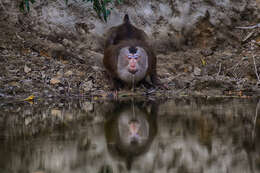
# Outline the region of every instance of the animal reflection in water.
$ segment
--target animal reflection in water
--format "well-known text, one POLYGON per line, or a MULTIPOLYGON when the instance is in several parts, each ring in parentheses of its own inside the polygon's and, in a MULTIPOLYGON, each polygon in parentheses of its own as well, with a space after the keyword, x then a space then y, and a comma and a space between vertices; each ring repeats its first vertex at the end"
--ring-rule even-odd
POLYGON ((105 125, 106 138, 107 142, 108 149, 113 157, 120 160, 125 159, 127 168, 130 169, 135 157, 139 156, 145 153, 149 148, 155 136, 157 131, 156 120, 156 116, 157 110, 155 105, 148 105, 140 103, 134 104, 130 103, 119 104, 113 111, 111 111, 107 117, 109 117, 105 125))

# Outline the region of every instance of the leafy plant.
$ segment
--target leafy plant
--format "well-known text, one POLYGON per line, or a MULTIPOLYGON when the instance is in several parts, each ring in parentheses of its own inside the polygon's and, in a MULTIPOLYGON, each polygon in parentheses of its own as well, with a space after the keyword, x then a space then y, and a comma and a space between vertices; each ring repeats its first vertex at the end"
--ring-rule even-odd
POLYGON ((29 2, 33 3, 32 4, 36 1, 34 0, 22 0, 22 1, 19 6, 20 10, 24 12, 26 8, 27 11, 30 11, 30 6, 29 2))
MULTIPOLYGON (((122 3, 123 0, 82 0, 83 2, 90 3, 88 2, 92 3, 94 10, 102 21, 102 19, 107 22, 108 17, 111 13, 112 8, 108 9, 108 5, 112 3, 122 3)), ((28 13, 30 10, 30 2, 31 4, 35 3, 35 0, 22 0, 19 6, 20 10, 23 12, 27 11, 28 13)), ((68 0, 64 0, 66 4, 68 4, 68 0)))

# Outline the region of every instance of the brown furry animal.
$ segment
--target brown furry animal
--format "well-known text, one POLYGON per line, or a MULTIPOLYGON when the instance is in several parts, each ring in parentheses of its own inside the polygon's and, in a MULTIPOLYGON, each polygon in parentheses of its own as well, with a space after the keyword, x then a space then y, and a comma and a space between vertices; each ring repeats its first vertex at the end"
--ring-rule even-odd
POLYGON ((156 57, 154 53, 147 40, 148 38, 144 31, 137 28, 130 23, 128 15, 126 13, 123 24, 111 28, 109 32, 108 37, 105 44, 105 48, 103 62, 106 69, 109 75, 113 82, 115 90, 116 89, 125 84, 129 86, 140 82, 145 80, 149 78, 153 84, 157 84, 156 63, 156 57))

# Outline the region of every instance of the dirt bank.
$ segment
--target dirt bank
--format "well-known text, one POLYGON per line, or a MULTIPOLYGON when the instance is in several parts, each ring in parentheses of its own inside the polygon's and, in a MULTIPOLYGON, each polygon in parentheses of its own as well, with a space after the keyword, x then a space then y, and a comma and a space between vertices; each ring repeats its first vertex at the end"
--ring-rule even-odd
MULTIPOLYGON (((9 97, 19 97, 23 98, 33 94, 40 97, 69 96, 98 96, 105 97, 111 95, 109 82, 106 77, 102 62, 103 45, 104 37, 99 34, 93 34, 92 30, 98 29, 98 22, 90 24, 88 22, 75 24, 75 30, 67 30, 63 32, 52 32, 53 28, 45 32, 42 24, 37 25, 37 23, 46 22, 46 20, 34 21, 35 14, 31 16, 19 14, 16 18, 5 11, 1 11, 0 23, 0 97, 4 98, 9 97)), ((176 95, 196 95, 227 96, 231 95, 240 96, 259 96, 260 92, 258 85, 259 81, 256 74, 260 73, 260 27, 255 27, 250 29, 236 28, 238 26, 253 26, 259 23, 255 10, 257 9, 244 7, 238 13, 240 14, 239 21, 237 18, 232 21, 232 16, 229 17, 231 23, 223 25, 214 24, 212 15, 213 11, 206 11, 204 15, 199 17, 190 31, 183 30, 177 33, 185 33, 178 39, 178 34, 169 32, 168 33, 167 43, 162 35, 164 31, 158 30, 159 36, 157 36, 153 24, 148 30, 145 23, 144 28, 151 37, 156 46, 158 61, 158 75, 162 82, 169 87, 169 90, 146 88, 142 85, 137 87, 137 95, 150 95, 166 97, 172 97, 176 95), (249 14, 245 12, 249 9, 253 10, 249 14)), ((158 22, 157 26, 162 29, 166 22, 165 18, 161 18, 158 22)), ((129 95, 130 91, 120 90, 121 96, 129 95)), ((169 29, 167 24, 168 31, 175 31, 174 28, 169 29)), ((139 19, 134 16, 133 21, 139 19)), ((136 25, 142 27, 137 21, 136 25)))

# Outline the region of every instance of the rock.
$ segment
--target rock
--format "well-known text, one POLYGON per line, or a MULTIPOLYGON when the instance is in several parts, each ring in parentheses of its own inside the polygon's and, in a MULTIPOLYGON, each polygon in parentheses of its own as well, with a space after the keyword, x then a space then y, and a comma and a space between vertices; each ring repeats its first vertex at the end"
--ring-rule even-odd
POLYGON ((41 72, 41 75, 42 79, 45 79, 46 75, 44 72, 41 72))
POLYGON ((82 86, 84 91, 87 92, 91 91, 93 87, 93 83, 90 79, 89 81, 84 82, 82 86))
POLYGON ((31 67, 30 69, 26 64, 24 67, 24 71, 25 73, 29 73, 31 71, 31 67))
POLYGON ((48 98, 52 98, 55 97, 51 94, 47 95, 48 98))
POLYGON ((20 87, 21 85, 17 82, 13 81, 9 83, 9 86, 14 87, 20 87))
POLYGON ((94 71, 98 71, 102 70, 101 67, 97 66, 92 66, 92 68, 94 71))
POLYGON ((67 77, 68 77, 74 74, 73 73, 70 69, 69 71, 68 71, 64 74, 66 78, 67 77))
POLYGON ((56 78, 52 78, 50 81, 50 84, 55 85, 55 84, 59 84, 61 82, 60 79, 56 78))
POLYGON ((32 122, 32 118, 31 117, 27 117, 26 119, 25 117, 25 124, 26 126, 30 124, 32 122))
POLYGON ((28 79, 26 80, 24 80, 22 81, 23 85, 28 86, 33 85, 33 81, 28 79))
POLYGON ((226 51, 224 51, 222 55, 224 55, 220 58, 223 60, 232 58, 233 56, 232 52, 226 51))
POLYGON ((7 45, 3 44, 5 43, 0 43, 0 49, 7 49, 7 45))
POLYGON ((64 74, 63 69, 61 69, 57 72, 56 76, 57 78, 61 78, 63 75, 64 74))
POLYGON ((82 109, 86 111, 86 112, 90 112, 94 111, 94 107, 93 103, 88 102, 84 102, 82 105, 82 109))
POLYGON ((8 50, 4 50, 1 52, 5 55, 9 54, 8 53, 8 50))
POLYGON ((200 76, 201 74, 201 69, 197 67, 195 67, 194 70, 194 75, 196 76, 200 76))
POLYGON ((73 121, 75 117, 74 117, 72 113, 67 111, 67 112, 64 113, 64 118, 68 121, 73 121))
POLYGON ((246 56, 245 55, 242 59, 242 61, 247 61, 249 58, 246 56))
POLYGON ((51 115, 54 116, 61 117, 61 113, 62 115, 61 110, 56 109, 52 109, 51 111, 51 115))
POLYGON ((63 44, 66 46, 71 46, 73 44, 72 41, 71 41, 67 39, 63 39, 63 44))
POLYGON ((0 97, 7 97, 7 95, 0 92, 0 97))
POLYGON ((45 95, 48 95, 49 94, 49 90, 45 89, 45 91, 44 89, 42 93, 45 95))
POLYGON ((206 57, 207 56, 213 55, 213 51, 211 49, 207 49, 205 50, 201 50, 201 52, 200 53, 204 56, 206 57))
POLYGON ((58 89, 60 93, 60 94, 64 94, 65 93, 65 89, 62 87, 58 87, 58 89))

